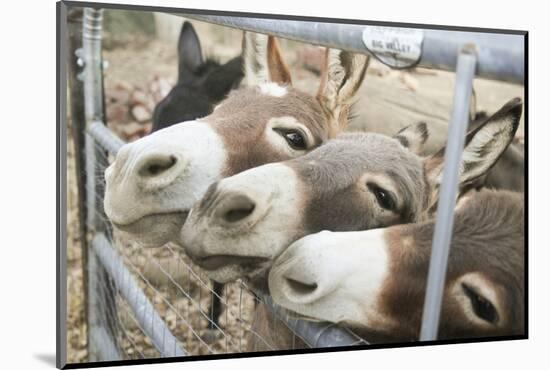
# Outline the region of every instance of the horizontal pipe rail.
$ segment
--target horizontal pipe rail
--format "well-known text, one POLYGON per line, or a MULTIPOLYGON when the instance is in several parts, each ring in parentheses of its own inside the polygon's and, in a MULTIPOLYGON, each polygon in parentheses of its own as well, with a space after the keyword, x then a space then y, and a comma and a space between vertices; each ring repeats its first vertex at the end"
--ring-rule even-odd
POLYGON ((108 154, 116 155, 121 147, 125 144, 123 140, 116 136, 104 123, 99 121, 94 121, 90 126, 88 130, 88 134, 102 147, 110 153, 108 154))
POLYGON ((181 349, 176 339, 157 312, 152 304, 137 283, 119 255, 103 233, 97 233, 91 244, 95 253, 104 267, 112 278, 118 289, 131 308, 136 317, 136 319, 146 335, 150 338, 156 348, 160 353, 162 357, 166 357, 187 356, 186 352, 181 349))
POLYGON ((307 321, 291 317, 288 311, 281 307, 275 304, 270 296, 263 296, 262 300, 275 317, 281 320, 297 335, 309 345, 314 348, 339 347, 358 345, 366 345, 370 343, 359 337, 347 329, 328 322, 317 322, 307 321))
MULTIPOLYGON (((418 66, 451 71, 455 71, 458 53, 461 47, 466 44, 476 45, 478 62, 476 74, 480 77, 516 83, 524 84, 524 35, 456 31, 434 30, 424 29, 418 66)), ((363 42, 363 35, 365 28, 374 26, 289 20, 191 14, 175 14, 188 18, 258 33, 263 33, 302 42, 363 53, 370 53, 363 42)))

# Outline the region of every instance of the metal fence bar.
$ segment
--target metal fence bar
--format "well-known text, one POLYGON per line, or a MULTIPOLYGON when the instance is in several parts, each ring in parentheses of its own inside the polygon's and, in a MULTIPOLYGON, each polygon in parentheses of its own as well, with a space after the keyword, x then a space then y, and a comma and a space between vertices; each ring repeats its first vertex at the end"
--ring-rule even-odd
POLYGON ((421 329, 420 340, 424 341, 437 339, 442 297, 447 268, 454 218, 454 214, 461 164, 461 160, 467 126, 473 79, 476 66, 476 59, 475 50, 471 45, 462 49, 458 57, 453 108, 445 152, 443 173, 440 190, 430 261, 421 329))
POLYGON ((365 345, 369 343, 351 332, 345 328, 339 327, 332 323, 326 322, 311 322, 290 317, 287 310, 275 304, 270 296, 263 296, 262 300, 275 317, 281 320, 297 335, 308 344, 315 348, 335 347, 339 347, 357 345, 361 344, 365 345))
POLYGON ((99 354, 102 354, 105 359, 109 359, 111 361, 115 361, 123 359, 117 349, 115 342, 113 342, 112 338, 108 333, 103 327, 95 327, 90 330, 89 335, 92 342, 96 343, 99 354))
MULTIPOLYGON (((103 282, 109 281, 110 277, 89 246, 86 253, 87 261, 87 283, 88 306, 87 310, 88 350, 88 361, 95 361, 115 360, 122 357, 118 348, 116 319, 108 311, 109 307, 116 311, 115 291, 111 289, 102 289, 103 282), (105 353, 105 345, 102 340, 104 335, 108 336, 114 347, 105 353), (102 336, 91 334, 101 332, 102 336)), ((83 68, 83 90, 85 127, 89 130, 93 122, 104 120, 103 72, 101 36, 103 12, 101 9, 85 8, 83 16, 82 31, 82 49, 80 63, 83 68)), ((95 176, 97 169, 105 168, 108 164, 105 151, 100 147, 96 146, 93 138, 85 134, 85 144, 86 193, 86 219, 90 238, 95 233, 106 230, 107 225, 103 222, 104 216, 103 203, 98 195, 104 193, 102 176, 95 176)))
MULTIPOLYGON (((455 71, 458 51, 464 44, 475 44, 478 49, 478 61, 477 76, 522 84, 524 84, 524 35, 434 30, 424 29, 419 66, 451 71, 455 71)), ((263 33, 298 41, 362 53, 369 53, 363 41, 363 32, 367 26, 361 25, 288 20, 190 14, 175 14, 188 18, 253 32, 263 33)))
POLYGON ((97 233, 91 243, 92 247, 100 262, 104 266, 116 285, 122 296, 128 303, 132 310, 140 326, 153 343, 155 347, 163 357, 167 357, 186 356, 186 352, 181 349, 176 339, 164 322, 142 290, 138 285, 135 279, 125 265, 122 259, 110 243, 104 233, 97 233))
MULTIPOLYGON (((98 121, 104 121, 103 88, 102 52, 101 45, 102 9, 84 8, 83 32, 82 62, 84 65, 83 75, 84 87, 84 110, 86 122, 88 129, 92 123, 98 121)), ((87 210, 88 218, 87 223, 93 229, 102 228, 101 216, 102 204, 98 202, 95 194, 101 194, 100 189, 95 189, 100 185, 95 177, 89 175, 95 173, 95 168, 102 157, 101 153, 96 152, 99 150, 88 137, 85 144, 86 148, 87 169, 87 179, 88 199, 87 210)))
POLYGON ((125 143, 118 137, 102 122, 96 121, 90 125, 88 130, 88 134, 103 148, 110 154, 115 155, 119 152, 118 151, 125 143))

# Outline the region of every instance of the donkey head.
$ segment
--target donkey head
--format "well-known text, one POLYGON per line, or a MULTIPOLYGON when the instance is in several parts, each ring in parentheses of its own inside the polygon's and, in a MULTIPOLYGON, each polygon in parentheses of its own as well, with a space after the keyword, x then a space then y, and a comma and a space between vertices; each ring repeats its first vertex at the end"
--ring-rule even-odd
MULTIPOLYGON (((304 237, 291 245, 276 261, 269 275, 269 290, 276 302, 286 308, 308 317, 338 323, 342 322, 358 328, 370 342, 404 341, 417 340, 419 336, 435 221, 431 220, 423 223, 399 225, 381 229, 355 232, 322 232, 304 237)), ((503 191, 496 192, 484 189, 462 199, 456 212, 443 296, 439 339, 524 334, 523 300, 524 276, 524 227, 523 198, 522 194, 503 191)))
POLYGON ((347 52, 331 51, 328 55, 335 55, 342 61, 340 65, 329 66, 327 73, 333 68, 339 68, 345 72, 324 78, 328 81, 338 78, 334 83, 323 83, 318 99, 292 88, 290 74, 282 58, 276 39, 246 33, 243 44, 245 76, 243 87, 234 91, 206 117, 193 121, 180 123, 159 131, 121 148, 114 162, 105 172, 106 181, 105 212, 115 227, 134 235, 144 244, 150 246, 159 246, 177 237, 191 207, 202 197, 210 184, 220 179, 259 165, 298 157, 318 146, 341 129, 345 123, 343 119, 333 120, 327 114, 335 109, 345 110, 365 73, 368 57, 361 55, 350 56, 347 52), (347 67, 348 60, 354 60, 353 68, 347 67), (338 99, 338 104, 333 104, 333 99, 338 99))
POLYGON ((218 103, 228 94, 230 90, 238 86, 243 77, 242 66, 242 57, 238 56, 223 65, 212 59, 204 60, 200 42, 192 24, 186 21, 182 26, 178 42, 178 81, 167 96, 157 104, 153 113, 153 132, 174 124, 203 117, 211 113, 214 105, 218 103))
MULTIPOLYGON (((418 150, 427 137, 426 125, 419 124, 401 132, 394 138, 376 134, 343 134, 323 145, 305 156, 280 163, 264 165, 222 180, 211 186, 203 198, 193 209, 182 231, 182 243, 191 257, 209 272, 210 278, 224 282, 245 276, 262 280, 273 260, 292 242, 306 235, 324 230, 339 231, 365 230, 396 224, 415 222, 429 217, 430 212, 435 209, 441 177, 444 149, 427 158, 418 157, 410 148, 418 150)), ((468 133, 462 157, 460 188, 467 189, 470 183, 490 169, 514 137, 521 112, 521 101, 517 98, 506 105, 477 129, 468 133)))

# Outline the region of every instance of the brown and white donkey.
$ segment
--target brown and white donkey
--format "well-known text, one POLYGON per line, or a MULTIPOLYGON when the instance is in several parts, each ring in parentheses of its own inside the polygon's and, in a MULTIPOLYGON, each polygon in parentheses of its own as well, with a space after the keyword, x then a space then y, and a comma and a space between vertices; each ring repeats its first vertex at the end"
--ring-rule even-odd
MULTIPOLYGON (((387 228, 355 232, 322 232, 307 236, 295 242, 276 260, 269 276, 269 289, 275 302, 288 309, 310 318, 344 324, 358 328, 358 333, 372 342, 401 342, 418 340, 419 336, 434 227, 434 220, 424 222, 392 226, 387 228)), ((524 334, 524 201, 521 193, 483 189, 462 197, 457 206, 443 298, 438 339, 451 339, 524 334)))
MULTIPOLYGON (((275 259, 293 242, 307 235, 325 230, 336 231, 359 231, 406 223, 422 222, 431 218, 436 207, 442 173, 444 148, 429 157, 422 158, 415 154, 426 140, 428 133, 425 125, 417 124, 402 131, 394 138, 376 134, 343 134, 302 157, 279 163, 261 166, 222 180, 211 186, 201 201, 192 209, 182 230, 181 241, 190 257, 207 271, 212 279, 223 282, 246 277, 259 289, 267 290, 267 274, 275 259)), ((463 151, 460 178, 460 193, 465 192, 494 165, 513 139, 521 116, 522 104, 519 98, 508 103, 483 124, 468 133, 463 151)))
POLYGON ((326 65, 317 96, 312 96, 292 88, 290 73, 282 58, 276 38, 246 32, 243 41, 243 52, 245 75, 242 87, 234 91, 206 117, 173 125, 122 147, 115 160, 106 171, 105 212, 115 227, 132 235, 144 245, 154 247, 176 240, 189 210, 203 195, 210 184, 220 179, 263 164, 285 160, 301 156, 322 144, 345 128, 352 99, 363 80, 369 60, 367 56, 327 48, 326 65))

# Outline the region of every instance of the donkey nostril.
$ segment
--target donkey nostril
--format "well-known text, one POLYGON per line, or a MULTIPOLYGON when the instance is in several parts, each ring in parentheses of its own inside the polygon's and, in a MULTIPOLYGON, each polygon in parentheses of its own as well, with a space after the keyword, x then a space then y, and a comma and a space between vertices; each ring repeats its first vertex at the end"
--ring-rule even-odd
POLYGON ((252 214, 256 206, 252 203, 248 205, 244 205, 240 208, 231 209, 224 214, 224 220, 230 223, 238 222, 239 221, 246 218, 247 217, 251 214, 252 214))
POLYGON ((285 279, 289 287, 292 291, 294 293, 297 295, 309 295, 313 293, 318 287, 319 286, 315 283, 305 283, 291 278, 285 277, 285 279))
POLYGON ((228 211, 224 216, 225 220, 230 223, 237 222, 245 218, 250 215, 253 211, 254 210, 254 206, 253 204, 250 208, 236 209, 228 211))
POLYGON ((177 162, 177 158, 171 154, 170 156, 162 157, 158 156, 153 158, 144 164, 139 171, 139 175, 147 177, 152 177, 157 176, 173 167, 177 162))
POLYGON ((244 219, 251 215, 254 211, 256 206, 254 201, 253 201, 248 197, 244 195, 235 195, 226 202, 222 207, 221 216, 225 222, 230 223, 235 223, 244 219))

